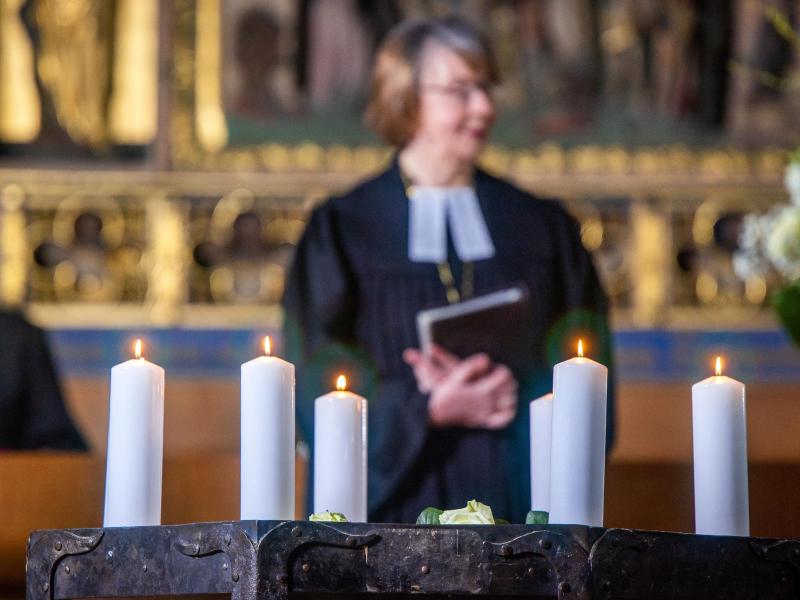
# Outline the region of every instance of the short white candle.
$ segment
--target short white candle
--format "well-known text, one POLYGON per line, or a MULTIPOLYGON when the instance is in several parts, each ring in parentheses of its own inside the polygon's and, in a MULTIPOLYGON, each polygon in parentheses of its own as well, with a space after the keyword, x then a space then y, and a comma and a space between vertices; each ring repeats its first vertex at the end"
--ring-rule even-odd
POLYGON ((607 392, 607 367, 583 356, 582 344, 579 340, 578 357, 557 364, 554 369, 554 389, 551 455, 550 501, 549 524, 577 524, 601 527, 603 522, 607 392))
POLYGON ((346 379, 341 375, 337 382, 337 391, 326 394, 315 400, 314 461, 314 513, 329 511, 341 513, 351 522, 367 522, 367 399, 346 390, 346 379))
POLYGON ((295 446, 295 384, 294 365, 271 355, 270 340, 267 336, 264 341, 264 355, 241 365, 241 444, 240 519, 245 520, 290 520, 294 518, 295 474, 294 450, 295 446))
POLYGON ((551 446, 553 394, 549 393, 530 402, 530 441, 531 463, 531 510, 549 512, 550 502, 550 482, 551 446))
POLYGON ((692 391, 695 519, 696 534, 749 536, 749 514, 745 384, 721 374, 721 359, 717 357, 716 374, 694 385, 692 391))
POLYGON ((164 369, 141 358, 141 340, 136 340, 135 358, 114 366, 111 370, 104 521, 104 527, 161 525, 161 502, 164 406, 164 369))

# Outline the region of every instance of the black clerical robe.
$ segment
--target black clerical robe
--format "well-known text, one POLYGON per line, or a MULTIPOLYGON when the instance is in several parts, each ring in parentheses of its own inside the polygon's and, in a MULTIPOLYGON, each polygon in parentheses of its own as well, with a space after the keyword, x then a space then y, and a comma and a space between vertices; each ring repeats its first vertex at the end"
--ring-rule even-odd
MULTIPOLYGON (((287 356, 297 365, 297 414, 300 431, 313 448, 313 401, 318 395, 333 388, 337 372, 349 374, 353 390, 368 397, 368 508, 370 521, 412 522, 424 507, 457 508, 474 498, 492 506, 495 515, 521 523, 530 507, 529 400, 552 390, 552 365, 575 354, 577 334, 588 340, 588 355, 611 366, 610 338, 606 322, 608 305, 589 255, 580 242, 578 225, 557 202, 537 198, 478 169, 475 179, 476 193, 496 250, 495 257, 474 264, 474 293, 478 295, 521 282, 531 290, 532 304, 528 367, 514 370, 520 385, 517 417, 504 431, 455 428, 438 429, 428 426, 427 395, 418 392, 413 372, 401 359, 404 348, 419 346, 414 317, 419 310, 446 303, 446 292, 434 264, 414 263, 408 259, 409 207, 396 159, 384 172, 341 197, 331 199, 314 209, 298 248, 286 283, 284 336, 287 356)), ((450 263, 458 281, 462 266, 450 251, 450 263)), ((612 435, 612 398, 609 394, 609 442, 612 435)))
POLYGON ((83 450, 86 446, 67 413, 52 360, 43 331, 29 323, 17 314, 0 311, 0 404, 0 450, 20 450, 41 448, 83 450))

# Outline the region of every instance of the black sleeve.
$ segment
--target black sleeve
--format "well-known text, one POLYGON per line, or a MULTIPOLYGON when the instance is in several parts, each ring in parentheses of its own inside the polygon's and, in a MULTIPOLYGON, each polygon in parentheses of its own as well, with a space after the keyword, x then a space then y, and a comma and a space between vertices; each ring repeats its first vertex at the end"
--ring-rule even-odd
POLYGON ((362 384, 358 372, 351 374, 352 362, 358 354, 354 346, 356 299, 355 284, 347 266, 333 226, 332 217, 327 206, 323 205, 314 210, 304 233, 297 247, 292 265, 287 278, 282 303, 284 311, 283 335, 286 358, 296 365, 296 397, 298 424, 301 435, 310 442, 313 431, 313 400, 334 387, 337 369, 350 375, 350 386, 362 384))
POLYGON ((577 338, 582 338, 587 356, 609 368, 608 391, 607 438, 607 452, 611 449, 614 438, 614 399, 615 379, 612 346, 612 338, 609 326, 609 302, 600 282, 590 253, 586 250, 581 241, 579 223, 561 209, 558 215, 558 268, 561 275, 563 311, 548 340, 548 362, 554 364, 576 355, 577 338))
MULTIPOLYGON (((369 487, 368 492, 369 510, 373 511, 391 493, 418 455, 427 434, 427 397, 418 392, 413 379, 406 377, 380 377, 372 360, 357 343, 355 333, 358 310, 358 283, 342 248, 335 215, 329 205, 322 205, 313 212, 298 247, 287 279, 283 299, 285 356, 296 365, 296 410, 299 433, 309 444, 313 456, 314 401, 318 396, 332 390, 338 373, 345 373, 348 378, 348 388, 368 398, 369 487)), ((307 498, 313 498, 313 461, 307 498)))
POLYGON ((27 337, 26 348, 25 374, 22 388, 23 396, 21 408, 25 413, 21 441, 23 449, 46 448, 62 450, 86 450, 86 444, 72 422, 66 408, 49 348, 43 331, 36 327, 30 327, 27 337))

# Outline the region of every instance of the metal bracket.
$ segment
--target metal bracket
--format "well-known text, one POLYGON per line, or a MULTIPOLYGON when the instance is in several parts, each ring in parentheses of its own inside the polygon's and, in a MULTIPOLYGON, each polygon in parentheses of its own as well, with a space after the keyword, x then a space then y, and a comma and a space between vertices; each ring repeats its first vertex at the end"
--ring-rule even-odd
POLYGON ((800 541, 792 540, 783 540, 767 544, 759 543, 754 541, 750 543, 751 550, 759 557, 766 561, 787 564, 791 566, 800 579, 800 541))
POLYGON ((97 547, 104 534, 104 530, 96 530, 95 534, 81 535, 67 531, 54 531, 46 533, 40 537, 29 547, 28 556, 33 558, 26 565, 27 583, 27 600, 53 599, 53 580, 54 572, 61 560, 66 557, 88 553, 97 547))
POLYGON ((233 600, 255 600, 256 578, 255 566, 256 548, 254 543, 244 530, 234 524, 226 523, 211 526, 204 524, 198 525, 174 543, 174 547, 180 553, 193 558, 200 558, 224 552, 229 557, 230 576, 234 586, 231 596, 233 600))
MULTIPOLYGON (((608 529, 595 541, 590 550, 589 557, 593 577, 600 574, 604 575, 600 581, 593 581, 594 587, 601 598, 611 597, 613 582, 609 572, 614 569, 617 555, 623 550, 634 550, 640 552, 645 552, 651 548, 650 542, 642 535, 632 530, 626 529, 608 529), (606 549, 610 544, 611 550, 606 549)), ((625 575, 623 571, 620 576, 625 575)))
POLYGON ((547 530, 537 530, 501 543, 483 542, 491 552, 508 560, 516 560, 531 555, 544 557, 556 572, 556 592, 559 600, 572 599, 589 600, 591 592, 587 585, 590 567, 586 550, 578 541, 571 537, 555 531, 547 530))
POLYGON ((265 600, 283 600, 287 599, 290 580, 289 569, 293 555, 297 549, 310 545, 323 545, 353 550, 362 548, 380 539, 379 534, 353 535, 323 523, 298 521, 282 523, 271 530, 259 540, 257 550, 257 570, 263 574, 258 583, 257 598, 265 600))

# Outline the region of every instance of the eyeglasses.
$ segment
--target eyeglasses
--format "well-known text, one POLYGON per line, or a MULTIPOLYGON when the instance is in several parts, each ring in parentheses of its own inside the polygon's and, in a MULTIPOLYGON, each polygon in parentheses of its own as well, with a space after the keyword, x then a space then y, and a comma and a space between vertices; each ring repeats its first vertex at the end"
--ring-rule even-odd
POLYGON ((482 81, 469 83, 458 83, 447 85, 432 84, 420 85, 420 90, 424 92, 431 92, 438 93, 449 96, 465 104, 472 98, 473 94, 482 93, 491 99, 494 88, 493 84, 482 81))

